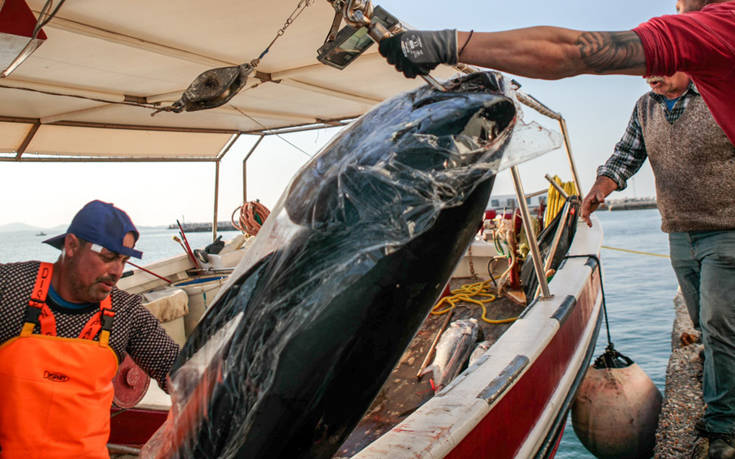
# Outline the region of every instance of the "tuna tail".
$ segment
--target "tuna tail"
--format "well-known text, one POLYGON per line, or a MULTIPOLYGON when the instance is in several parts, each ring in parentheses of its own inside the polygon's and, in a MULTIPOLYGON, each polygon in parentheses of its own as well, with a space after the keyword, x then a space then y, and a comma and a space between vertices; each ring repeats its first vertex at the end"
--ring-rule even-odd
POLYGON ((439 366, 435 364, 432 364, 423 369, 419 374, 419 378, 431 373, 430 383, 432 391, 436 394, 446 385, 436 382, 441 379, 443 372, 439 366))

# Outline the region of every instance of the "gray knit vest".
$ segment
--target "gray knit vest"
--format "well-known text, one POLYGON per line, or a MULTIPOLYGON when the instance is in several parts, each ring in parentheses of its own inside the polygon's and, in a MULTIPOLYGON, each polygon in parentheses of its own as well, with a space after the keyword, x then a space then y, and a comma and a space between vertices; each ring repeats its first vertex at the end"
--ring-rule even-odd
POLYGON ((672 124, 667 121, 663 106, 647 94, 637 101, 638 118, 642 131, 646 149, 655 177, 658 207, 662 217, 662 230, 667 233, 678 232, 735 229, 735 148, 714 120, 701 96, 696 96, 691 99, 682 115, 672 124))

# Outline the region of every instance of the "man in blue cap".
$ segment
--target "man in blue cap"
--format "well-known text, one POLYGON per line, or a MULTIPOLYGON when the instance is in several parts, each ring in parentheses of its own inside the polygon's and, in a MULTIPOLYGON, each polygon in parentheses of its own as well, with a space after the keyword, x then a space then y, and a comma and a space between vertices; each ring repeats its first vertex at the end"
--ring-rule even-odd
POLYGON ((126 213, 110 204, 99 201, 92 201, 83 207, 73 219, 67 232, 43 242, 62 250, 59 266, 71 268, 61 270, 52 283, 52 287, 63 289, 55 291, 74 303, 86 303, 99 302, 109 294, 121 276, 127 259, 133 257, 140 259, 143 253, 133 248, 139 236, 137 230, 126 213))
POLYGON ((56 263, 27 262, 0 264, 0 457, 36 456, 41 450, 46 457, 108 457, 106 445, 110 434, 110 407, 114 392, 112 383, 118 364, 127 354, 164 389, 168 390, 166 378, 179 352, 178 346, 165 332, 155 317, 142 306, 141 298, 115 288, 129 257, 141 258, 143 253, 133 248, 140 234, 126 213, 109 203, 92 200, 76 214, 66 233, 44 241, 62 251, 56 263))

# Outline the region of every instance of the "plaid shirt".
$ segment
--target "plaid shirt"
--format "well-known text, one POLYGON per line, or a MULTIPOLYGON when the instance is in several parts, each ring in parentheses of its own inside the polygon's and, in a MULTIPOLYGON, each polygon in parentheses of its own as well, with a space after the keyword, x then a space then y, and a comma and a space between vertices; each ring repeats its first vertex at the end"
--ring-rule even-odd
MULTIPOLYGON (((638 109, 636 104, 628 125, 620 141, 616 144, 614 152, 604 165, 600 166, 597 170, 597 176, 606 176, 616 182, 618 191, 625 189, 627 185, 627 180, 639 170, 647 158, 647 153, 641 127, 638 121, 638 109)), ((691 81, 688 88, 676 102, 671 111, 667 109, 664 96, 651 92, 647 94, 661 105, 664 111, 667 121, 672 124, 681 116, 692 98, 699 97, 699 92, 691 81)))

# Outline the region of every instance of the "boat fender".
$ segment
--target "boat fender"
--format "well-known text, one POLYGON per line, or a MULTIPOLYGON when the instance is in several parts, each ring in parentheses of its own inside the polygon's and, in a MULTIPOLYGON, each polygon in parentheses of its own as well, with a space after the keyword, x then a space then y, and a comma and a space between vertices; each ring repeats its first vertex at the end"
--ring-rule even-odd
POLYGON ((604 354, 600 356, 588 370, 576 394, 572 409, 572 422, 575 433, 582 444, 598 458, 648 458, 652 456, 655 440, 655 433, 663 396, 645 372, 629 358, 619 353, 610 344, 604 354))

